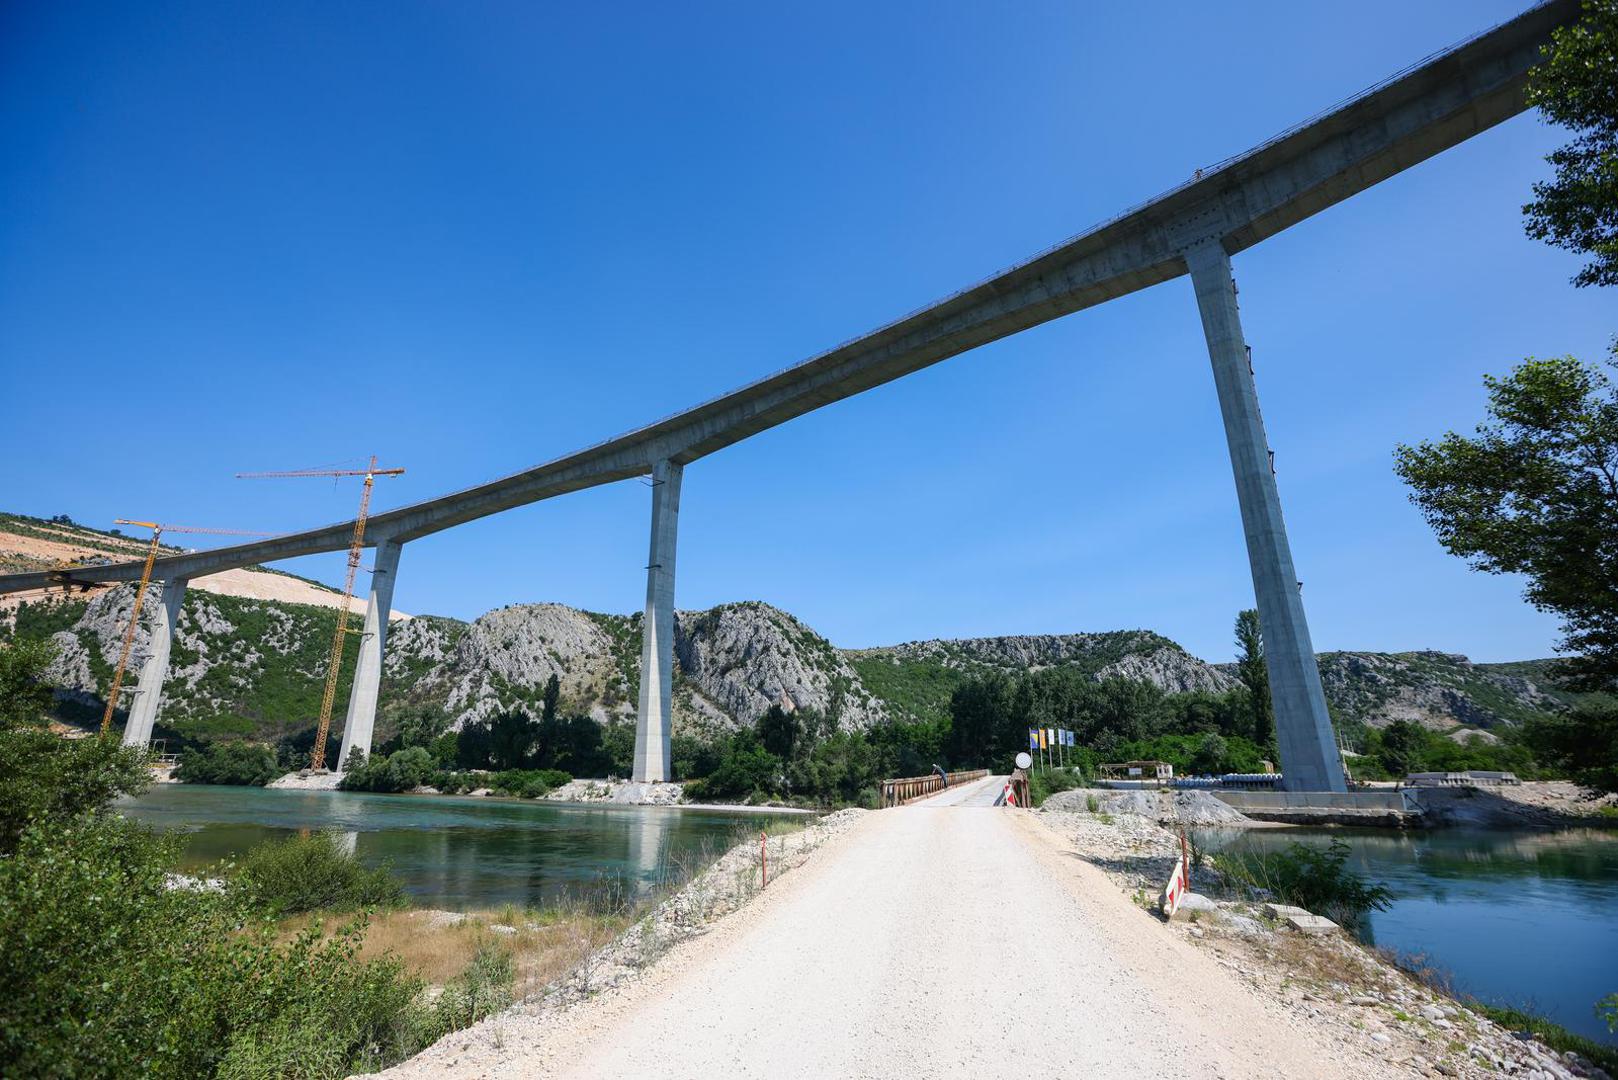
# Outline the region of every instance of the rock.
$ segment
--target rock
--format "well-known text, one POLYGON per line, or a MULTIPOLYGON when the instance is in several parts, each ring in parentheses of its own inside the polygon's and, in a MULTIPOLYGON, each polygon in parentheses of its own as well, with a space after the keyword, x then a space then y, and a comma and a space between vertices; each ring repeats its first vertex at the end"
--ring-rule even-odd
POLYGON ((1378 999, 1367 995, 1357 995, 1350 1000, 1350 1004, 1362 1007, 1371 1007, 1379 1004, 1378 999))
POLYGON ((1373 1043, 1384 1047, 1392 1043, 1392 1037, 1384 1032, 1374 1032, 1370 1035, 1370 1039, 1373 1043))
POLYGON ((1204 913, 1212 913, 1220 911, 1218 903, 1203 895, 1193 892, 1188 892, 1182 897, 1176 914, 1193 912, 1204 913))
POLYGON ((1295 931, 1309 935, 1319 935, 1329 933, 1338 929, 1338 925, 1326 917, 1305 913, 1298 915, 1288 915, 1284 921, 1286 925, 1295 931))
POLYGON ((1441 1009, 1435 1005, 1428 1004, 1420 1007, 1418 1011, 1424 1017, 1430 1020, 1436 1020, 1443 1017, 1443 1013, 1441 1009))
POLYGON ((1305 909, 1296 906, 1273 903, 1265 903, 1262 908, 1264 915, 1269 918, 1283 923, 1287 918, 1294 916, 1306 916, 1312 914, 1305 909))

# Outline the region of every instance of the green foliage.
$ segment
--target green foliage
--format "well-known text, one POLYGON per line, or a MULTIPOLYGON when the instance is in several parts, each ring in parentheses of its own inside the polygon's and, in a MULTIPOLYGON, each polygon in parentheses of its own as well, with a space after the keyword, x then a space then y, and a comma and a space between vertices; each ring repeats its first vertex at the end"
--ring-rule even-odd
POLYGON ((1273 899, 1325 916, 1346 927, 1356 927, 1371 910, 1387 910, 1394 895, 1385 885, 1370 883, 1346 867, 1352 849, 1342 839, 1333 839, 1325 849, 1295 842, 1284 850, 1275 852, 1247 852, 1221 856, 1220 865, 1231 876, 1252 888, 1266 891, 1273 899))
POLYGON ((1570 357, 1526 361, 1501 380, 1487 376, 1490 418, 1471 438, 1450 432, 1437 441, 1397 447, 1395 466, 1443 547, 1485 572, 1525 574, 1529 602, 1562 618, 1563 650, 1577 654, 1566 666, 1572 685, 1581 690, 1618 690, 1618 395, 1603 370, 1570 357))
POLYGON ((904 659, 879 653, 864 653, 848 656, 848 662, 872 694, 886 704, 892 714, 921 722, 946 722, 950 714, 950 704, 953 692, 971 676, 961 668, 930 659, 904 659))
POLYGON ((1469 1003, 1469 1007, 1508 1030, 1530 1032, 1546 1045, 1559 1052, 1573 1051, 1609 1073, 1618 1073, 1618 1048, 1578 1035, 1543 1017, 1518 1008, 1498 1006, 1475 1001, 1469 1003))
MULTIPOLYGON (((451 720, 443 708, 435 704, 406 702, 397 704, 392 703, 382 711, 379 727, 384 727, 392 734, 378 748, 381 752, 390 754, 411 747, 420 747, 433 751, 436 759, 441 740, 448 729, 451 720)), ((453 748, 453 738, 449 745, 453 748)))
POLYGON ((54 651, 47 642, 20 641, 0 648, 0 856, 12 850, 30 822, 42 820, 65 821, 102 806, 120 795, 142 792, 151 782, 145 750, 122 747, 114 736, 68 740, 52 734, 46 726, 45 712, 52 698, 45 673, 54 651))
POLYGON ((438 1020, 445 1031, 463 1028, 509 1005, 512 1001, 515 967, 511 953, 494 942, 483 942, 478 947, 464 974, 447 985, 435 1008, 438 1020))
POLYGON ((243 741, 208 742, 196 748, 189 748, 181 752, 176 779, 186 783, 225 785, 262 786, 282 775, 274 752, 268 746, 243 741))
POLYGON ((1593 794, 1618 792, 1618 701, 1607 695, 1601 695, 1581 703, 1565 714, 1544 717, 1529 724, 1522 737, 1544 764, 1566 775, 1593 794))
POLYGON ((1048 767, 1031 769, 1028 774, 1030 799, 1035 807, 1041 806, 1050 795, 1077 788, 1080 784, 1080 778, 1072 768, 1048 767))
MULTIPOLYGON (((431 752, 421 746, 411 746, 389 755, 381 754, 348 762, 340 785, 343 790, 350 790, 395 793, 409 791, 430 783, 440 770, 438 762, 431 752)), ((360 755, 357 747, 351 757, 360 755)))
POLYGON ((1555 170, 1554 179, 1533 184, 1534 200, 1523 207, 1529 236, 1592 258, 1572 280, 1577 286, 1618 284, 1618 3, 1613 0, 1585 0, 1582 20, 1555 30, 1543 62, 1531 71, 1527 91, 1528 104, 1538 107, 1547 120, 1574 130, 1576 138, 1546 158, 1555 170))
POLYGON ((633 730, 628 731, 627 752, 623 731, 613 730, 614 744, 609 751, 602 726, 586 715, 555 717, 535 723, 526 712, 518 709, 503 711, 489 720, 467 721, 457 735, 455 761, 462 768, 502 771, 542 768, 562 770, 572 776, 606 776, 619 765, 619 756, 633 753, 633 730))
POLYGON ((319 911, 345 912, 368 908, 393 908, 405 903, 401 885, 386 868, 367 868, 342 848, 336 833, 321 832, 263 843, 251 848, 231 878, 231 892, 282 915, 319 911))
POLYGON ((1475 770, 1512 771, 1524 778, 1534 778, 1544 772, 1520 734, 1507 730, 1496 744, 1477 738, 1461 743, 1407 721, 1397 721, 1380 731, 1367 728, 1359 738, 1364 755, 1352 761, 1352 771, 1358 779, 1402 779, 1412 772, 1438 772, 1475 770))
POLYGON ((89 815, 35 824, 25 833, 14 855, 0 860, 0 959, 0 1054, 9 1076, 338 1077, 383 1066, 416 1051, 438 1032, 439 1021, 420 1002, 420 984, 404 976, 396 960, 359 963, 353 956, 364 930, 363 922, 342 929, 328 941, 313 929, 288 944, 235 893, 167 887, 179 842, 114 816, 89 815))
POLYGON ((487 783, 491 790, 499 794, 525 798, 538 798, 571 781, 573 776, 560 770, 550 769, 532 770, 510 770, 496 773, 488 777, 487 783))
POLYGON ((780 758, 764 749, 753 730, 743 729, 732 736, 717 768, 707 777, 686 785, 686 796, 693 799, 720 798, 745 798, 756 794, 768 794, 780 790, 784 766, 780 758))
POLYGON ((1236 666, 1238 675, 1248 692, 1251 725, 1247 733, 1256 745, 1270 753, 1275 741, 1275 723, 1258 612, 1252 608, 1238 613, 1235 625, 1235 636, 1237 648, 1236 666))

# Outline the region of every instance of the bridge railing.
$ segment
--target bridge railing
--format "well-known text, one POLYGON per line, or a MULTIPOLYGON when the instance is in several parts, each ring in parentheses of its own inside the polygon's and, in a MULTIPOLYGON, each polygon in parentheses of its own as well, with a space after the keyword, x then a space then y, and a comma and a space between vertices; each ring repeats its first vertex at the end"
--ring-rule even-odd
MULTIPOLYGON (((935 773, 922 777, 885 779, 881 783, 881 794, 879 806, 883 808, 898 806, 913 800, 934 794, 945 789, 946 783, 940 774, 935 773)), ((978 780, 990 775, 987 769, 949 772, 947 786, 952 787, 978 780)))

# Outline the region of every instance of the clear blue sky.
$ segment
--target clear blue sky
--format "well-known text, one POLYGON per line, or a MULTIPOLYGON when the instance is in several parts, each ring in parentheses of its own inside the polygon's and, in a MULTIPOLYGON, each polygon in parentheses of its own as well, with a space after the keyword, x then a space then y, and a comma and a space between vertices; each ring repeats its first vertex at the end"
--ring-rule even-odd
MULTIPOLYGON (((378 505, 392 507, 512 472, 664 415, 820 351, 1029 256, 1517 10, 1523 1, 1328 4, 857 3, 684 5, 79 3, 37 0, 0 5, 0 475, 0 508, 109 526, 118 515, 280 532, 352 516, 357 482, 234 480, 233 472, 357 461, 373 451, 408 474, 379 482, 378 505)), ((1152 627, 1210 659, 1229 657, 1232 614, 1253 596, 1216 402, 1190 285, 1183 278, 991 346, 766 433, 689 467, 685 481, 677 599, 682 608, 755 597, 785 607, 844 647, 931 637, 1152 627)), ((1457 650, 1490 661, 1548 654, 1556 624, 1521 603, 1519 582, 1476 574, 1440 550, 1389 469, 1393 445, 1476 423, 1482 376, 1532 354, 1601 355, 1617 324, 1614 297, 1569 286, 1577 261, 1523 237, 1519 208, 1561 135, 1527 114, 1240 255, 1236 269, 1298 566, 1318 648, 1457 650)), ((633 481, 525 508, 408 545, 396 606, 469 618, 503 603, 549 600, 624 613, 642 604, 649 495, 633 481)), ((283 565, 340 584, 341 554, 283 565)))

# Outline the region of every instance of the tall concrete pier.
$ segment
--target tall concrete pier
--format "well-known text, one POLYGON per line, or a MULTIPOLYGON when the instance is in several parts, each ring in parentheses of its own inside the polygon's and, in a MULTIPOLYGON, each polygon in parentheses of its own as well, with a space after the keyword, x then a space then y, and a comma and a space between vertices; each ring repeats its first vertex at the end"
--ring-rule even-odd
POLYGON ((1281 509, 1278 490, 1241 323, 1229 256, 1217 239, 1189 249, 1185 255, 1201 315, 1229 447, 1259 613, 1285 787, 1289 790, 1346 791, 1346 784, 1327 709, 1281 509))
POLYGON ((169 667, 173 635, 182 606, 187 584, 186 578, 170 578, 161 584, 161 603, 152 606, 153 616, 150 651, 143 666, 133 703, 130 708, 122 739, 122 745, 145 747, 149 745, 161 702, 162 689, 169 667))
POLYGON ((367 610, 345 722, 342 745, 338 759, 339 769, 346 768, 350 753, 358 747, 368 758, 372 748, 372 740, 392 598, 402 544, 392 539, 377 539, 367 610))
POLYGON ((654 463, 652 474, 652 515, 643 628, 643 639, 633 779, 644 782, 666 781, 672 779, 671 742, 675 567, 680 495, 683 466, 663 458, 654 463))

